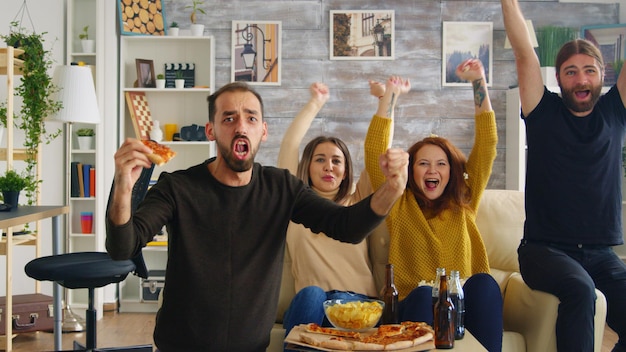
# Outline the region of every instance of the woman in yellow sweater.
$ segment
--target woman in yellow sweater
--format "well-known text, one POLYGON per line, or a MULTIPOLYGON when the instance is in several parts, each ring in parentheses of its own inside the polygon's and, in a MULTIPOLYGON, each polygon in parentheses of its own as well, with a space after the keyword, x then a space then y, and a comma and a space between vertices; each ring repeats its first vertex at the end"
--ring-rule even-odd
MULTIPOLYGON (((313 322, 323 325, 325 316, 322 306, 324 300, 332 298, 344 298, 356 295, 374 297, 378 294, 374 284, 368 252, 367 241, 356 244, 343 243, 328 237, 324 233, 316 234, 299 224, 290 223, 287 232, 287 254, 292 262, 291 269, 295 282, 296 294, 284 316, 284 326, 288 333, 296 324, 313 322)), ((316 137, 307 144, 303 151, 302 160, 298 161, 299 147, 314 118, 329 98, 329 91, 326 85, 318 82, 310 85, 311 98, 294 119, 284 135, 279 152, 278 167, 286 168, 301 179, 320 195, 341 204, 348 206, 370 195, 372 187, 359 181, 354 189, 352 162, 348 148, 339 138, 322 136, 316 137)))
MULTIPOLYGON (((479 60, 471 59, 463 62, 456 68, 456 73, 460 78, 471 82, 473 88, 475 113, 475 143, 467 160, 461 151, 443 137, 431 136, 419 141, 409 148, 409 181, 404 194, 395 204, 386 220, 389 238, 383 239, 370 239, 370 243, 388 243, 388 258, 375 258, 375 263, 386 262, 394 263, 395 279, 401 301, 399 307, 401 320, 408 320, 433 322, 431 286, 419 286, 420 282, 433 280, 438 267, 459 271, 462 278, 467 278, 464 286, 465 296, 465 327, 490 351, 500 351, 502 342, 502 299, 498 285, 489 274, 489 266, 485 247, 475 222, 476 213, 482 194, 488 183, 496 153, 497 135, 495 117, 488 94, 483 65, 479 60)), ((398 96, 406 90, 406 82, 398 77, 391 77, 387 82, 376 113, 371 122, 365 142, 365 164, 374 190, 379 187, 385 178, 376 167, 377 155, 390 144, 389 136, 394 122, 388 115, 398 96)), ((373 253, 382 252, 379 248, 373 248, 373 253)))

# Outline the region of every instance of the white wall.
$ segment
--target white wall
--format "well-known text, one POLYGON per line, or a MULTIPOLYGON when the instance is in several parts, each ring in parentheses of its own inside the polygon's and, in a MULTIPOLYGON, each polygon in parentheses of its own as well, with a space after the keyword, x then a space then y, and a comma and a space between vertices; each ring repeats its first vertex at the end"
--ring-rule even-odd
MULTIPOLYGON (((51 58, 54 62, 50 75, 55 65, 64 63, 64 45, 65 41, 64 32, 65 0, 31 0, 27 2, 29 16, 18 14, 24 1, 12 0, 3 0, 0 15, 0 35, 8 35, 11 21, 22 19, 22 26, 30 31, 34 28, 36 33, 48 33, 43 35, 45 48, 51 52, 51 58)), ((61 136, 43 148, 42 163, 42 190, 41 205, 55 205, 64 204, 65 200, 64 138, 61 136)), ((16 247, 14 251, 13 270, 13 294, 34 293, 35 282, 24 274, 24 265, 34 257, 34 248, 29 247, 16 247)), ((52 246, 51 235, 51 220, 44 220, 42 224, 42 255, 50 255, 52 246)), ((4 256, 0 256, 0 276, 3 280, 0 284, 0 296, 4 296, 6 292, 5 281, 6 261, 4 256)), ((0 98, 6 99, 6 77, 0 77, 0 98)), ((42 293, 51 295, 52 289, 51 283, 42 283, 42 293)), ((51 123, 46 124, 46 129, 52 131, 64 127, 59 123, 51 123)), ((5 164, 0 160, 0 172, 5 171, 5 164)), ((24 139, 16 134, 16 143, 24 139)), ((6 47, 6 43, 2 40, 0 47, 6 47)), ((21 162, 15 162, 15 167, 19 168, 21 162)), ((0 145, 4 148, 6 142, 2 141, 0 145)), ((15 84, 19 84, 18 78, 15 84)))

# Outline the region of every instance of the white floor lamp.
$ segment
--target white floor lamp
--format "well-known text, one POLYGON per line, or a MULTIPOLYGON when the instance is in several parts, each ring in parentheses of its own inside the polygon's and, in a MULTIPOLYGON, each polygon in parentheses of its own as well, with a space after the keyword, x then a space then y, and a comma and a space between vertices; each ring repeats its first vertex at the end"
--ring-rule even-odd
MULTIPOLYGON (((101 121, 98 107, 93 78, 91 69, 87 66, 67 65, 56 67, 53 76, 53 84, 59 88, 54 100, 61 102, 62 107, 56 115, 51 117, 51 120, 62 122, 66 124, 65 135, 65 146, 66 150, 65 165, 69 164, 71 160, 72 140, 72 123, 91 124, 97 124, 101 121)), ((64 289, 63 323, 62 328, 63 332, 70 332, 83 331, 85 327, 84 320, 72 312, 68 300, 68 290, 64 289)), ((69 245, 71 228, 70 219, 66 219, 65 252, 69 252, 69 245)), ((70 173, 66 170, 66 204, 69 204, 70 190, 70 173)))

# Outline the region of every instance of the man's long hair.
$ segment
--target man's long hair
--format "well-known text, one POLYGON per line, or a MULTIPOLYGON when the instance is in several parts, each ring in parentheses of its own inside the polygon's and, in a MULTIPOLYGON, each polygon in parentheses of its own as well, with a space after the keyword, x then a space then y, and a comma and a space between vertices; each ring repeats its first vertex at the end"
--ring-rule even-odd
POLYGON ((589 56, 595 59, 604 74, 604 63, 602 55, 600 51, 591 41, 584 39, 575 39, 564 44, 559 51, 556 58, 555 66, 557 75, 560 75, 560 69, 563 63, 573 56, 577 54, 581 54, 589 56))

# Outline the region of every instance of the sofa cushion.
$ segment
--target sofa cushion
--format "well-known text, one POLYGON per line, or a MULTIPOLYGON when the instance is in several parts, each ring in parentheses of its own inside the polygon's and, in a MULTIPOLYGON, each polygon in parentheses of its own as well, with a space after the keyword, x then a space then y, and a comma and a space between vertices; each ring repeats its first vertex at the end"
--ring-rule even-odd
POLYGON ((476 222, 485 244, 491 268, 506 272, 519 272, 519 267, 517 253, 517 248, 523 235, 523 231, 525 218, 524 201, 524 192, 519 191, 488 189, 484 191, 482 199, 477 212, 476 222))

